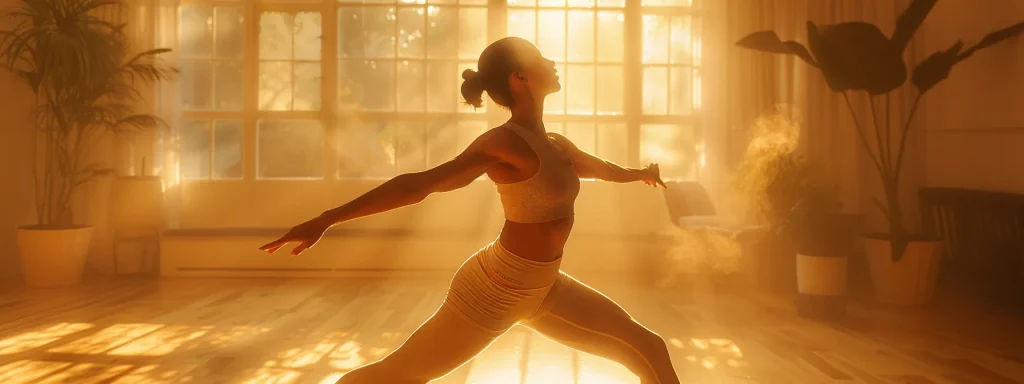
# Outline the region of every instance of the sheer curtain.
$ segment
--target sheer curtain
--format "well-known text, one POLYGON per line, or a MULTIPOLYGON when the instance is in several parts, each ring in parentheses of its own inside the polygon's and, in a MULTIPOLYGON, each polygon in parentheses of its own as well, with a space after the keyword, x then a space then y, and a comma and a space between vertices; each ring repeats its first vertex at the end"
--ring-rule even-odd
POLYGON ((803 88, 807 72, 803 63, 792 57, 757 53, 736 47, 735 42, 752 32, 768 29, 776 30, 782 36, 797 36, 804 27, 807 16, 807 0, 716 0, 707 2, 708 21, 703 32, 705 39, 702 49, 705 60, 705 70, 702 87, 707 155, 705 177, 701 181, 716 200, 716 205, 723 210, 728 210, 727 199, 731 174, 745 150, 748 129, 756 118, 771 112, 779 105, 792 105, 801 109, 804 98, 803 88))
MULTIPOLYGON (((891 34, 898 14, 909 4, 909 0, 764 0, 753 2, 745 0, 716 0, 707 2, 708 24, 705 28, 704 54, 706 62, 703 87, 708 155, 704 183, 713 195, 722 196, 728 186, 730 172, 742 156, 747 140, 747 130, 756 117, 772 112, 777 105, 792 105, 802 115, 800 151, 815 165, 817 182, 840 187, 846 210, 868 214, 873 224, 880 224, 877 210, 871 200, 881 192, 875 171, 857 136, 852 117, 841 96, 830 92, 819 72, 794 56, 770 55, 737 48, 734 43, 749 33, 768 29, 776 31, 782 40, 794 40, 806 44, 806 21, 813 21, 819 25, 853 21, 864 21, 878 25, 887 36, 891 34)), ((922 165, 914 158, 923 158, 923 141, 914 136, 908 144, 907 179, 903 188, 907 200, 913 200, 913 192, 920 183, 913 169, 922 165)), ((899 92, 893 95, 891 113, 894 124, 905 120, 912 94, 899 92)), ((863 124, 869 123, 862 117, 870 115, 868 100, 861 94, 852 99, 863 124)), ((910 67, 920 60, 912 42, 905 56, 910 67)), ((906 204, 908 209, 916 204, 906 204)))
MULTIPOLYGON (((179 175, 178 169, 176 131, 181 118, 181 104, 179 95, 180 81, 176 79, 155 84, 147 92, 151 97, 146 106, 150 112, 162 119, 165 124, 163 128, 148 135, 137 136, 121 142, 120 150, 121 168, 124 174, 158 176, 162 178, 165 190, 169 223, 172 228, 176 226, 175 208, 180 200, 179 175)), ((179 0, 126 0, 129 5, 129 30, 138 50, 168 48, 172 51, 162 55, 162 60, 171 66, 178 67, 178 30, 179 0)))

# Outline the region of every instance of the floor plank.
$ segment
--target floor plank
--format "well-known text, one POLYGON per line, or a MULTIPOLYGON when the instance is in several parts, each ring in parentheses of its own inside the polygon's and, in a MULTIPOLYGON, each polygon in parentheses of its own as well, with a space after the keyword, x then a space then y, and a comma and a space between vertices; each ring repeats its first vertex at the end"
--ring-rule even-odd
MULTIPOLYGON (((40 290, 17 289, 0 292, 0 383, 332 383, 345 372, 388 354, 437 309, 444 297, 446 281, 379 279, 117 279, 92 281, 75 288, 40 290)), ((789 299, 752 293, 740 294, 697 289, 669 291, 588 281, 626 309, 633 317, 665 338, 680 377, 686 383, 910 383, 943 384, 977 383, 1024 384, 1024 335, 1020 332, 1024 319, 1010 314, 941 306, 931 310, 907 311, 854 304, 847 320, 831 323, 797 317, 789 299)), ((636 384, 640 381, 617 363, 570 349, 522 327, 514 327, 478 357, 435 383, 459 384, 636 384)))

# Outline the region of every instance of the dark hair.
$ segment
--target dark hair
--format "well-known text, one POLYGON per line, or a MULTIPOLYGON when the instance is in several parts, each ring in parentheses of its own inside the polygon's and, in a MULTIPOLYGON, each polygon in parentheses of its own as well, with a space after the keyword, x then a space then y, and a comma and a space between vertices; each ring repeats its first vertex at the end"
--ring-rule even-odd
POLYGON ((468 68, 462 73, 463 83, 461 87, 461 91, 466 103, 478 108, 482 106, 483 101, 482 97, 484 90, 496 104, 511 109, 514 100, 507 80, 512 73, 521 70, 522 64, 519 58, 519 51, 527 46, 533 46, 528 41, 515 37, 507 37, 496 41, 490 45, 482 52, 478 61, 478 72, 468 68))

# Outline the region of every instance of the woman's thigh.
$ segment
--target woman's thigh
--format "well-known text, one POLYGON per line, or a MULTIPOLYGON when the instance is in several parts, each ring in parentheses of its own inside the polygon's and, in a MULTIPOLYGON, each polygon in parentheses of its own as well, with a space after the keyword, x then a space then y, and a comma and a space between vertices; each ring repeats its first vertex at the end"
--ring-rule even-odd
POLYGON ((503 333, 486 330, 460 315, 446 305, 442 306, 416 330, 409 337, 403 344, 380 361, 357 369, 342 377, 338 382, 355 384, 372 383, 421 384, 442 377, 469 361, 503 333))
POLYGON ((612 360, 625 366, 641 378, 643 384, 660 384, 679 383, 664 342, 660 336, 638 323, 619 305, 605 295, 567 275, 563 275, 552 289, 540 312, 529 321, 522 324, 552 339, 572 348, 612 360))

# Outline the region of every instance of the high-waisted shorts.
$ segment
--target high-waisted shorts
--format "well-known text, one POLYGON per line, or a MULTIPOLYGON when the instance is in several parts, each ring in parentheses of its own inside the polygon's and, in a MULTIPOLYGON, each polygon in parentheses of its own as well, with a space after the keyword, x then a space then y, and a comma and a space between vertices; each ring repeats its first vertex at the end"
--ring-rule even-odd
POLYGON ((495 332, 503 332, 515 324, 527 321, 543 313, 545 299, 557 280, 568 277, 559 271, 561 259, 547 262, 533 261, 514 254, 503 247, 498 239, 478 251, 461 266, 454 276, 444 304, 455 312, 488 331, 495 332))

